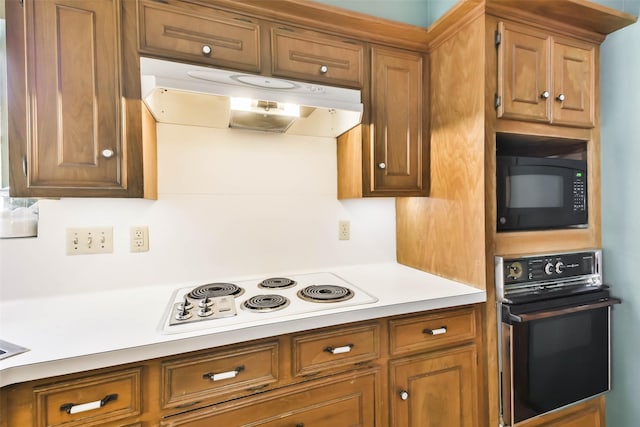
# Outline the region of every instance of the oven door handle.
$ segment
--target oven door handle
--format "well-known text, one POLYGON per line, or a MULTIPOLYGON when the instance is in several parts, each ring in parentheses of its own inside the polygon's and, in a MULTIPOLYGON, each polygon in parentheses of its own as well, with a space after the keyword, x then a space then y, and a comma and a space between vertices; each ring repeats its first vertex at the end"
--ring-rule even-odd
POLYGON ((509 312, 509 318, 515 323, 521 323, 558 316, 568 314, 590 310, 610 306, 621 303, 621 300, 616 298, 608 298, 608 300, 591 303, 557 309, 546 311, 539 311, 531 313, 525 313, 517 315, 509 312))

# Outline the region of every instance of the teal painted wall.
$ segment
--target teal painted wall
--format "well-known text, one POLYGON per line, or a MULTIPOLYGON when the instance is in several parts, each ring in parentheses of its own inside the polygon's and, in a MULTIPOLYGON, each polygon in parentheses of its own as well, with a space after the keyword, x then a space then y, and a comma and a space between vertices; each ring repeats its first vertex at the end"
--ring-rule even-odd
POLYGON ((406 23, 426 28, 454 5, 458 2, 455 0, 315 0, 315 1, 350 10, 392 20, 406 23))
POLYGON ((613 363, 612 390, 607 399, 607 427, 640 427, 640 366, 640 281, 636 272, 640 264, 640 78, 640 24, 636 23, 609 36, 601 46, 601 132, 602 216, 605 281, 611 285, 614 294, 622 299, 623 304, 614 308, 612 319, 612 349, 613 363))

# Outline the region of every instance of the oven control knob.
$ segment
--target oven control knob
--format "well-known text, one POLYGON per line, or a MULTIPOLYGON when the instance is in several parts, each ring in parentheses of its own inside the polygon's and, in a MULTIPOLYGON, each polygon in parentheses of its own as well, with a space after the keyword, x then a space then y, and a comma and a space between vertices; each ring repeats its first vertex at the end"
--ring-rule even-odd
POLYGON ((564 270, 565 265, 564 264, 562 261, 558 261, 555 266, 555 270, 557 274, 561 274, 564 270))
POLYGON ((547 263, 544 268, 545 273, 548 275, 552 275, 554 271, 554 265, 551 263, 547 263))

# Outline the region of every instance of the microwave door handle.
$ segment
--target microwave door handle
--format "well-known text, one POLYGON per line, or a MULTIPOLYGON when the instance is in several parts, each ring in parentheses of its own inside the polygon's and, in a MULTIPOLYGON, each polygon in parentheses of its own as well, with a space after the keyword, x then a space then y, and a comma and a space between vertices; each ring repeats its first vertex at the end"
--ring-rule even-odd
POLYGON ((541 311, 530 313, 526 313, 518 315, 510 315, 511 319, 516 323, 521 323, 563 315, 606 307, 621 303, 621 300, 616 298, 609 298, 608 300, 602 301, 570 307, 568 307, 547 311, 541 311))

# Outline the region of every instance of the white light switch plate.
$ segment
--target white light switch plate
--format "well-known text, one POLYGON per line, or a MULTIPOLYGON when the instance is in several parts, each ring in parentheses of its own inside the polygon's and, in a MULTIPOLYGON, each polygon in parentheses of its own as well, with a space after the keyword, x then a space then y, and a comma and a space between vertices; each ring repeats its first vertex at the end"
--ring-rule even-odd
POLYGON ((113 253, 113 227, 77 227, 66 229, 66 251, 67 255, 95 254, 104 253, 113 253))

